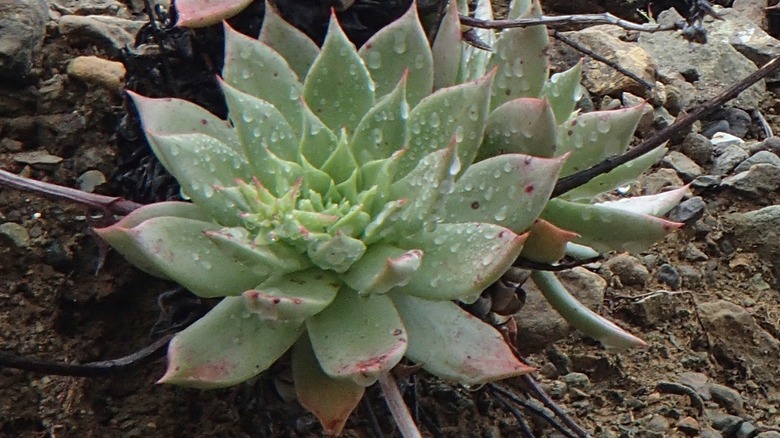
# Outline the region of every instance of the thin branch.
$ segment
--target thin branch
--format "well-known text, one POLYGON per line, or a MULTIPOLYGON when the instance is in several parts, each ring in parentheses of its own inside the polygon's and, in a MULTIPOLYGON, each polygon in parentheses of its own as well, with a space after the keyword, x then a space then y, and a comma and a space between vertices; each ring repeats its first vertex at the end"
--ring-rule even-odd
POLYGON ((621 165, 641 156, 668 141, 678 132, 690 127, 694 123, 711 113, 728 101, 736 97, 742 92, 780 67, 780 57, 776 57, 751 74, 734 84, 718 95, 698 107, 691 112, 679 118, 671 125, 663 129, 648 139, 621 155, 609 157, 592 167, 560 179, 557 183, 551 197, 557 197, 567 192, 583 185, 597 176, 607 173, 621 165))
POLYGON ((403 438, 423 438, 414 421, 408 408, 404 401, 399 389, 391 372, 385 372, 380 375, 378 381, 386 402, 403 438))
POLYGON ((487 387, 490 392, 494 394, 499 394, 503 396, 537 416, 549 424, 559 432, 568 438, 579 438, 568 430, 558 421, 547 413, 544 409, 537 406, 517 396, 517 395, 494 383, 488 383, 487 387))
POLYGON ((585 438, 590 437, 590 434, 582 428, 567 415, 543 390, 535 380, 529 375, 523 375, 521 378, 526 387, 526 390, 535 398, 541 402, 559 418, 580 438, 585 438))
POLYGON ((39 360, 20 357, 5 353, 0 353, 0 368, 10 368, 51 375, 83 377, 94 377, 111 375, 119 373, 148 362, 164 355, 164 350, 173 335, 172 334, 159 339, 148 346, 134 353, 117 359, 79 364, 72 364, 60 362, 39 360))
POLYGON ((684 29, 685 21, 680 21, 670 25, 648 24, 639 24, 621 19, 609 13, 591 14, 548 16, 510 20, 484 20, 462 15, 460 17, 461 24, 478 28, 489 29, 505 29, 543 25, 551 29, 576 26, 582 27, 603 24, 609 24, 621 27, 626 30, 652 33, 657 32, 684 29))
POLYGON ((556 272, 570 269, 599 261, 603 259, 602 254, 591 258, 555 264, 551 264, 532 261, 521 257, 518 258, 513 265, 521 268, 556 272))
POLYGON ((143 206, 143 205, 125 199, 120 197, 113 197, 86 192, 72 188, 44 182, 20 176, 10 172, 0 169, 0 187, 4 187, 32 192, 59 200, 67 200, 91 207, 100 209, 106 212, 118 215, 125 215, 143 206))
POLYGON ((534 438, 534 435, 529 426, 522 413, 518 409, 513 406, 504 398, 498 394, 490 392, 491 394, 504 408, 510 412, 512 416, 516 419, 520 428, 521 435, 526 438, 534 438))
POLYGON ((610 67, 616 71, 632 79, 650 91, 654 88, 654 84, 651 83, 619 65, 618 63, 607 58, 581 45, 557 31, 558 30, 553 30, 552 34, 554 38, 582 53, 610 67))

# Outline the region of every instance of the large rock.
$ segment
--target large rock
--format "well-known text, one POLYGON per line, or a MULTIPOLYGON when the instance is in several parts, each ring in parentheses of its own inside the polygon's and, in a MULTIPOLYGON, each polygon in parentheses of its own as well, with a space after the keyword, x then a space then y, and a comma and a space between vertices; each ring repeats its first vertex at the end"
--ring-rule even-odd
MULTIPOLYGON (((655 64, 651 56, 642 48, 633 43, 624 42, 619 39, 616 32, 623 32, 613 26, 603 25, 591 27, 580 31, 564 33, 567 37, 597 53, 615 62, 626 70, 633 73, 651 84, 655 84, 655 64)), ((648 90, 642 85, 611 67, 588 57, 583 69, 583 85, 592 93, 598 95, 617 95, 621 92, 626 91, 646 98, 648 90)))
MULTIPOLYGON (((525 304, 519 313, 515 315, 518 325, 518 348, 524 353, 530 353, 540 351, 559 339, 564 338, 572 329, 561 316, 551 307, 542 294, 530 280, 522 286, 526 293, 526 300, 525 304)), ((591 272, 584 268, 578 267, 571 270, 561 272, 557 274, 558 278, 577 299, 591 309, 596 309, 602 304, 607 282, 598 275, 591 272)))
POLYGON ((45 34, 45 26, 48 15, 48 6, 44 0, 1 0, 0 5, 0 80, 6 84, 11 83, 23 84, 28 82, 34 65, 40 57, 40 52, 45 34))
POLYGON ((713 353, 721 365, 729 369, 735 369, 739 367, 747 367, 746 371, 758 383, 777 389, 780 385, 777 377, 780 373, 780 363, 777 359, 780 355, 780 341, 759 326, 747 310, 733 303, 723 300, 701 303, 698 307, 698 314, 704 328, 714 343, 713 348, 713 353))
POLYGON ((724 223, 737 244, 737 246, 747 251, 756 253, 763 259, 773 264, 776 278, 780 284, 780 204, 745 213, 733 213, 724 217, 724 223))
MULTIPOLYGON (((696 89, 694 104, 699 104, 714 97, 727 87, 757 70, 756 65, 732 46, 728 38, 721 38, 723 21, 707 17, 704 21, 704 26, 709 34, 708 43, 693 45, 674 32, 642 33, 639 38, 639 45, 650 53, 657 64, 659 73, 668 76, 673 76, 678 73, 689 79, 696 89)), ((747 109, 758 108, 766 93, 766 86, 762 80, 743 92, 731 102, 734 106, 747 109)), ((672 8, 659 15, 658 23, 669 24, 682 19, 672 8)))

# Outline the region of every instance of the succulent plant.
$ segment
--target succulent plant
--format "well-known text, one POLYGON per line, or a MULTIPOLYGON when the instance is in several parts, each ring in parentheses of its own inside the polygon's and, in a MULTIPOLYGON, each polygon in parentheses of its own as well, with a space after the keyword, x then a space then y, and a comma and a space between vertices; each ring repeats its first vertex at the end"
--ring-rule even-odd
MULTIPOLYGON (((532 371, 515 356, 498 331, 462 310, 454 301, 472 302, 522 256, 551 263, 567 252, 589 251, 566 243, 572 239, 599 250, 643 248, 675 228, 676 224, 652 217, 678 201, 681 193, 639 199, 633 203, 591 204, 596 196, 637 177, 663 152, 654 151, 557 199, 549 200, 558 175, 571 173, 627 148, 642 108, 579 115, 573 108, 579 96, 579 66, 548 79, 546 30, 540 26, 501 32, 478 31, 493 53, 462 44, 457 4, 451 3, 431 48, 413 8, 357 50, 345 36, 334 16, 321 49, 267 6, 262 32, 256 40, 225 27, 225 63, 220 82, 229 110, 228 122, 191 103, 180 99, 153 99, 131 93, 153 152, 179 182, 186 201, 147 205, 97 233, 138 268, 161 278, 173 280, 202 297, 223 299, 206 315, 172 339, 168 353, 168 370, 159 381, 206 388, 233 385, 258 375, 289 350, 298 400, 318 417, 328 432, 337 434, 367 387, 406 357, 433 374, 465 384, 478 384, 532 371)), ((532 276, 563 314, 608 344, 624 347, 637 342, 614 342, 614 337, 630 336, 591 312, 586 314, 547 273, 539 271, 532 276)), ((541 14, 538 1, 512 1, 509 18, 541 14)), ((489 2, 478 2, 477 16, 492 17, 489 2)))

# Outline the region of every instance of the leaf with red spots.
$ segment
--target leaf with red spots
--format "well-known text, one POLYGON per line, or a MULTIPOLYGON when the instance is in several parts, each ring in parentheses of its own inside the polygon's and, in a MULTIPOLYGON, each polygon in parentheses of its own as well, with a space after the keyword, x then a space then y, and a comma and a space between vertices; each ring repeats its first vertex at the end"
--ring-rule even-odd
POLYGON ((521 251, 526 236, 517 234, 506 228, 488 223, 459 223, 457 224, 441 224, 429 232, 424 231, 408 237, 399 244, 410 249, 420 249, 423 253, 422 263, 411 276, 408 284, 396 287, 395 291, 434 300, 453 300, 474 301, 485 288, 495 281, 510 267, 521 251))
POLYGON ((523 232, 541 213, 553 189, 565 157, 547 159, 518 154, 508 154, 477 162, 466 171, 456 183, 454 192, 446 197, 446 222, 452 223, 469 222, 485 222, 497 224, 509 228, 517 233, 523 232))
POLYGON ((408 331, 410 338, 406 356, 422 366, 428 371, 440 377, 471 385, 483 384, 492 381, 532 372, 534 369, 520 362, 497 330, 461 309, 455 304, 449 301, 435 302, 398 293, 390 293, 392 298, 408 331))
POLYGON ((175 336, 169 345, 168 352, 168 369, 158 383, 171 383, 202 388, 216 388, 234 385, 253 377, 266 369, 291 347, 299 337, 302 328, 300 323, 282 323, 263 320, 247 308, 243 297, 226 297, 205 316, 175 336))
POLYGON ((178 16, 176 26, 195 28, 210 26, 221 22, 236 15, 248 6, 253 0, 177 0, 175 3, 178 16))
POLYGON ((361 298, 356 292, 349 290, 342 290, 331 304, 323 311, 307 320, 306 325, 314 351, 322 368, 327 375, 336 378, 349 379, 358 384, 365 386, 373 384, 381 373, 387 372, 399 362, 406 351, 407 335, 402 323, 390 299, 385 295, 371 295, 361 298))

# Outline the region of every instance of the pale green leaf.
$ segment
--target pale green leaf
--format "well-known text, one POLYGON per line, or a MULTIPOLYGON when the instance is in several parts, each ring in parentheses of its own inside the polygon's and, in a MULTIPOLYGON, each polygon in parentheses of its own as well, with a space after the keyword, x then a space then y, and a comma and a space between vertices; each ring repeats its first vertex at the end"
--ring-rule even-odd
POLYGON ((571 115, 583 94, 583 88, 580 84, 582 71, 583 62, 581 60, 574 66, 564 72, 553 74, 545 84, 542 90, 542 96, 550 102, 557 124, 561 124, 567 120, 571 115))
POLYGON ((403 76, 393 91, 388 94, 378 101, 376 105, 370 109, 362 119, 350 141, 350 148, 357 161, 362 164, 375 160, 384 159, 406 146, 407 140, 406 125, 409 114, 409 105, 406 100, 406 90, 407 76, 403 76))
POLYGON ((433 62, 434 68, 434 79, 433 83, 434 89, 439 89, 451 86, 457 83, 459 69, 461 63, 462 39, 457 2, 453 0, 448 2, 447 10, 439 25, 432 47, 433 62))
POLYGON ((333 276, 319 269, 311 269, 273 277, 259 286, 255 289, 244 292, 243 296, 246 305, 250 312, 257 315, 262 319, 275 321, 303 323, 305 319, 322 311, 333 301, 341 286, 341 282, 333 276))
POLYGON ((267 45, 282 56, 296 73, 299 78, 304 78, 319 53, 319 48, 308 36, 284 20, 279 14, 275 6, 266 0, 262 27, 258 40, 267 45))
POLYGON ((302 332, 300 323, 293 324, 264 321, 246 309, 243 297, 229 297, 224 299, 206 315, 176 335, 171 341, 168 348, 168 367, 165 374, 157 383, 170 383, 207 389, 225 387, 235 385, 255 376, 268 368, 296 342, 302 332))
POLYGON ((555 155, 557 126, 551 107, 547 101, 534 98, 520 98, 506 102, 492 111, 488 117, 484 139, 478 154, 477 161, 490 157, 506 153, 517 153, 542 157, 551 157, 555 155))

